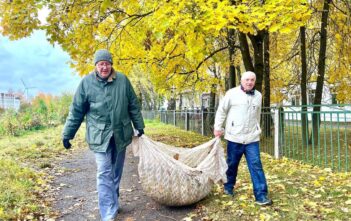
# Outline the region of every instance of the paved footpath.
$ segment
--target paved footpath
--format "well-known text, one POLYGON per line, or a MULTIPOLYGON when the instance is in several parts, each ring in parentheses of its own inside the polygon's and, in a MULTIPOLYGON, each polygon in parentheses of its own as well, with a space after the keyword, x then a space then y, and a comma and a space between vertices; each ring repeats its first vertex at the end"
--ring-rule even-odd
MULTIPOLYGON (((97 205, 96 178, 96 166, 93 153, 87 149, 75 152, 64 160, 60 162, 60 166, 64 168, 65 172, 55 178, 53 185, 56 190, 54 193, 55 197, 53 208, 58 212, 58 218, 55 220, 64 221, 83 221, 87 220, 91 221, 100 220, 97 205)), ((138 158, 133 156, 131 148, 128 148, 126 158, 120 189, 120 200, 121 210, 117 220, 126 221, 167 221, 171 220, 180 221, 189 213, 193 211, 195 206, 179 207, 167 207, 159 204, 145 195, 139 182, 137 170, 138 158)))

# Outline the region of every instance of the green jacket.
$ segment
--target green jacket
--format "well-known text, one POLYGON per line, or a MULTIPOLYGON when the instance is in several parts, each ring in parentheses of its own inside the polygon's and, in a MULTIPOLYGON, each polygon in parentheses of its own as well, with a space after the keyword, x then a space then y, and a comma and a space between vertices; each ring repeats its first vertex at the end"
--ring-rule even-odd
POLYGON ((97 73, 94 71, 83 78, 78 87, 70 107, 70 111, 63 130, 63 139, 73 139, 86 115, 86 140, 91 150, 95 152, 105 152, 108 146, 110 139, 113 134, 116 145, 118 151, 125 149, 131 143, 133 134, 132 121, 135 129, 144 129, 144 124, 137 97, 129 80, 125 75, 114 71, 106 82, 97 77, 97 73))

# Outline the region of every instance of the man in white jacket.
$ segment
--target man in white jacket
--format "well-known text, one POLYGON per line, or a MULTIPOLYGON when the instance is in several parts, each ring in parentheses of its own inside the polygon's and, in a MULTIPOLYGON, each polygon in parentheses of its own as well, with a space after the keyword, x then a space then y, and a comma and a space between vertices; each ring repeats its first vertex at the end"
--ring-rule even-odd
POLYGON ((271 205, 272 201, 267 197, 268 191, 267 184, 260 157, 259 142, 261 130, 260 127, 260 121, 262 97, 261 93, 254 89, 256 78, 255 73, 249 71, 243 73, 241 79, 241 85, 232 89, 228 90, 218 108, 215 119, 214 130, 214 135, 218 137, 224 134, 224 138, 228 141, 227 146, 227 159, 228 169, 226 173, 227 177, 227 183, 224 184, 224 193, 233 196, 234 194, 233 189, 236 182, 238 167, 243 154, 245 155, 251 178, 253 185, 253 190, 257 204, 262 205, 271 205), (225 130, 222 128, 225 121, 225 130))

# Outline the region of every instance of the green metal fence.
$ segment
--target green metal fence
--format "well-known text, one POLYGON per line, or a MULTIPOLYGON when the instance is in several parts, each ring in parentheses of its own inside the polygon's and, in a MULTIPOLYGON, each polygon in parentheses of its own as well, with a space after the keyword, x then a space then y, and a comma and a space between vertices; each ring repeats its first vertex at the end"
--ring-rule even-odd
MULTIPOLYGON (((313 111, 313 105, 307 106, 284 106, 279 108, 272 108, 270 112, 274 111, 273 115, 276 119, 274 123, 275 134, 278 138, 274 146, 274 151, 276 155, 283 156, 305 162, 322 167, 329 168, 335 171, 343 171, 348 172, 351 170, 350 163, 351 137, 351 105, 319 105, 320 111, 313 111)), ((263 135, 262 141, 266 143, 273 139, 263 135)), ((265 146, 269 153, 273 153, 271 149, 265 146)), ((264 110, 263 115, 268 114, 264 110)))
MULTIPOLYGON (((284 156, 285 157, 302 161, 311 164, 326 168, 330 168, 335 171, 346 172, 351 171, 350 161, 351 157, 351 105, 320 105, 320 111, 313 111, 313 105, 309 106, 291 106, 262 108, 261 123, 262 132, 261 137, 261 150, 277 158, 284 156)), ((174 125, 182 129, 196 132, 208 136, 212 136, 215 112, 193 111, 143 111, 143 115, 145 119, 158 119, 162 122, 174 125)))

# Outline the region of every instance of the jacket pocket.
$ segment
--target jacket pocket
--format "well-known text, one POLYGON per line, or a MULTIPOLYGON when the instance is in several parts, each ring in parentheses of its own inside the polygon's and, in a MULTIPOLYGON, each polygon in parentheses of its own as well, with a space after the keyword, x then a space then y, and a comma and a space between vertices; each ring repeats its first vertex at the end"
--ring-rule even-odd
POLYGON ((229 127, 228 133, 232 135, 236 135, 241 133, 240 132, 243 130, 243 126, 242 124, 238 124, 233 121, 231 121, 229 127))
POLYGON ((104 130, 106 125, 104 124, 91 124, 93 125, 88 125, 87 130, 87 134, 86 139, 88 144, 97 145, 101 145, 102 143, 102 134, 104 130))
POLYGON ((123 140, 126 141, 130 140, 132 138, 133 134, 133 129, 130 119, 124 119, 126 120, 122 120, 123 126, 123 140))
POLYGON ((260 135, 262 131, 260 126, 258 122, 256 125, 256 129, 254 133, 256 135, 260 135))

